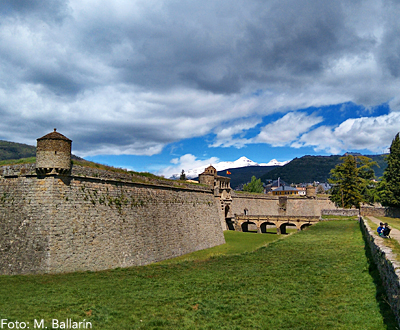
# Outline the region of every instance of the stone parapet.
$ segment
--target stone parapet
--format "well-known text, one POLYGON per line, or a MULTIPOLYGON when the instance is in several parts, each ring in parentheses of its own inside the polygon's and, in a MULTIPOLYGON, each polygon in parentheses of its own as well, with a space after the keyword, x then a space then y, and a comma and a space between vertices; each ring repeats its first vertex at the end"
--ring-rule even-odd
POLYGON ((110 180, 133 183, 131 182, 167 187, 172 187, 192 190, 208 192, 212 191, 210 187, 198 184, 185 182, 186 181, 168 180, 153 176, 149 177, 132 172, 128 171, 114 171, 82 166, 78 165, 73 165, 71 173, 71 177, 77 177, 90 178, 102 180, 110 180))
POLYGON ((31 163, 33 164, 20 164, 1 166, 0 169, 0 177, 20 176, 35 175, 36 175, 36 168, 35 163, 31 163))
POLYGON ((384 238, 378 237, 371 229, 366 220, 360 217, 360 225, 366 241, 370 248, 374 261, 377 266, 387 294, 388 301, 400 327, 400 263, 396 260, 396 256, 389 247, 385 246, 383 242, 384 238))
POLYGON ((322 209, 321 211, 321 215, 327 215, 344 216, 359 216, 359 210, 357 209, 348 209, 339 208, 335 209, 322 209))
MULTIPOLYGON (((159 178, 155 176, 149 177, 132 172, 120 170, 114 171, 76 165, 73 165, 71 173, 68 177, 85 178, 90 178, 96 180, 106 180, 130 183, 138 183, 147 184, 151 186, 173 187, 174 188, 198 191, 209 192, 213 191, 208 187, 203 185, 197 184, 174 180, 170 180, 159 178)), ((35 176, 37 175, 35 162, 31 164, 19 164, 0 166, 0 177, 16 177, 35 176)))
POLYGON ((363 216, 369 216, 380 217, 378 216, 387 217, 400 218, 400 209, 398 208, 385 207, 367 206, 361 206, 360 210, 360 214, 363 216))

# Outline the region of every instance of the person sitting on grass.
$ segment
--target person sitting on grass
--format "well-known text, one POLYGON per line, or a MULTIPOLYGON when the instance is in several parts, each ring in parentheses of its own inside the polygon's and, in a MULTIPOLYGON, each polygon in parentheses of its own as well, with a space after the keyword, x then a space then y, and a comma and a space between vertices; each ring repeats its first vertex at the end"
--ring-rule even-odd
POLYGON ((384 223, 382 222, 380 222, 380 224, 378 228, 377 227, 377 232, 379 236, 382 236, 383 234, 384 227, 384 223))
POLYGON ((385 223, 384 225, 384 229, 382 231, 383 237, 388 237, 390 238, 389 234, 390 234, 391 229, 388 224, 389 223, 385 223))

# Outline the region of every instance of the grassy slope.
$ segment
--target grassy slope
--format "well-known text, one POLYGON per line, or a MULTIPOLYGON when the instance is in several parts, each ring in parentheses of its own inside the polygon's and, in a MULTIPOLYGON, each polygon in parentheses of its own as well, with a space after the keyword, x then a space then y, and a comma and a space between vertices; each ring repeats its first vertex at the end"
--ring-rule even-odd
MULTIPOLYGON (((247 232, 245 233, 233 231, 224 232, 226 244, 203 250, 198 251, 178 257, 160 262, 159 264, 167 264, 176 263, 184 261, 203 260, 213 257, 224 255, 231 255, 254 251, 259 248, 280 238, 283 238, 287 236, 279 236, 275 234, 262 235, 258 235, 255 233, 247 232)), ((289 233, 292 229, 288 229, 289 233)))
POLYGON ((94 329, 333 329, 395 329, 395 322, 381 293, 375 268, 368 264, 358 223, 354 221, 331 221, 317 224, 302 232, 274 242, 254 252, 231 256, 215 257, 205 261, 184 262, 170 265, 157 265, 92 273, 31 276, 0 276, 0 318, 31 322, 35 319, 70 318, 80 321, 84 319, 92 321, 94 329))
POLYGON ((0 166, 7 165, 24 164, 35 163, 36 161, 36 157, 28 157, 30 158, 13 159, 1 160, 0 162, 0 166))

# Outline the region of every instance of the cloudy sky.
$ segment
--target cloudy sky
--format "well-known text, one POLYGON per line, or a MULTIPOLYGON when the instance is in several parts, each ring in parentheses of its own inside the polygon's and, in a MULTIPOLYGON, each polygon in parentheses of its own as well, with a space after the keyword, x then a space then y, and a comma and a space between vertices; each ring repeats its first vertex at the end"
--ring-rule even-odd
POLYGON ((372 154, 385 152, 400 126, 400 0, 333 1, 329 0, 204 0, 200 1, 160 0, 1 0, 0 8, 0 139, 36 145, 36 139, 52 131, 54 127, 73 141, 73 153, 106 164, 167 175, 204 164, 217 161, 232 161, 244 155, 257 162, 267 162, 273 158, 283 161, 307 154, 327 155, 355 151, 372 154))

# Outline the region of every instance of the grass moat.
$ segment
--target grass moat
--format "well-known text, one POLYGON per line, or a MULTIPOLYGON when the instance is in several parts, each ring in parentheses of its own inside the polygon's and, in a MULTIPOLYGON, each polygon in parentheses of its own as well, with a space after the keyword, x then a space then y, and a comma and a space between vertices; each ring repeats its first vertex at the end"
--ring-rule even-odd
POLYGON ((227 244, 153 265, 105 271, 52 275, 0 276, 0 319, 11 321, 29 322, 32 329, 34 320, 44 320, 46 326, 51 329, 51 319, 83 321, 90 321, 93 329, 279 329, 397 329, 395 320, 386 301, 375 265, 370 263, 370 258, 357 221, 342 221, 327 221, 316 224, 304 231, 290 235, 276 235, 230 232, 224 232, 227 244))

